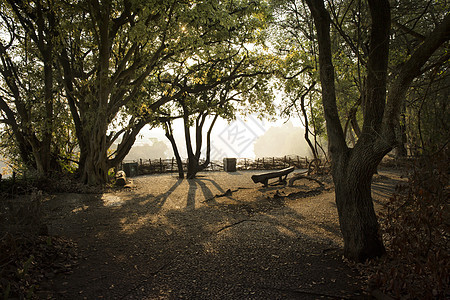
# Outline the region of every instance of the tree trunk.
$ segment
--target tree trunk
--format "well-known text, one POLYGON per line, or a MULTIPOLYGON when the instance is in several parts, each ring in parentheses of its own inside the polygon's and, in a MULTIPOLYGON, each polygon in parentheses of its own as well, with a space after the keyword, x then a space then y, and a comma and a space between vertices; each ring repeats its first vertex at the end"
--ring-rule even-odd
MULTIPOLYGON (((339 165, 334 168, 333 173, 333 178, 335 186, 335 199, 339 215, 340 227, 344 241, 344 256, 349 259, 356 261, 364 261, 368 258, 377 257, 385 253, 385 251, 379 231, 379 227, 376 216, 371 195, 371 183, 373 174, 379 162, 379 157, 372 153, 364 155, 356 148, 343 155, 339 160, 339 165)), ((370 147, 366 147, 366 151, 370 151, 370 147)))
POLYGON ((179 153, 177 145, 173 135, 173 131, 170 122, 166 122, 165 125, 165 135, 171 143, 174 154, 176 159, 179 177, 180 179, 184 179, 184 173, 182 161, 181 157, 179 153))
POLYGON ((185 112, 183 117, 184 121, 185 137, 188 157, 187 170, 187 178, 190 179, 195 178, 196 174, 201 171, 207 168, 210 162, 211 142, 210 138, 212 130, 219 115, 215 115, 211 123, 207 133, 207 139, 206 158, 204 163, 200 164, 201 147, 203 143, 203 136, 202 132, 207 116, 209 115, 207 111, 201 112, 197 117, 195 125, 196 137, 196 149, 195 154, 193 150, 192 141, 190 136, 189 117, 189 113, 186 107, 183 107, 185 112))
POLYGON ((308 94, 314 87, 316 84, 316 82, 313 82, 313 83, 301 97, 301 102, 300 102, 302 114, 303 114, 305 130, 304 137, 306 141, 312 152, 314 159, 316 162, 316 169, 318 169, 318 155, 316 149, 309 138, 309 125, 307 113, 305 105, 305 98, 308 94))
POLYGON ((53 69, 52 62, 53 64, 52 51, 52 46, 51 41, 47 44, 45 51, 43 51, 44 59, 44 93, 45 115, 44 125, 42 137, 42 141, 39 143, 40 145, 36 159, 36 163, 42 167, 40 171, 38 167, 38 173, 42 176, 46 176, 50 172, 51 166, 51 147, 53 131, 53 69))
POLYGON ((375 119, 381 120, 384 104, 376 105, 377 101, 384 101, 383 94, 385 90, 385 75, 382 71, 384 66, 387 62, 388 36, 382 36, 389 27, 385 28, 386 22, 390 22, 389 11, 389 5, 386 1, 381 3, 380 7, 387 10, 387 14, 379 13, 388 19, 373 27, 371 45, 380 47, 373 54, 372 61, 369 60, 370 77, 372 81, 368 85, 371 89, 371 96, 368 100, 364 131, 366 134, 365 138, 360 138, 354 149, 349 149, 346 144, 343 130, 340 121, 336 101, 334 71, 332 60, 330 33, 330 17, 322 0, 308 0, 307 2, 313 16, 318 38, 320 75, 322 90, 322 98, 329 142, 329 147, 332 165, 332 175, 334 180, 336 201, 341 229, 344 241, 344 253, 347 258, 358 261, 363 261, 369 258, 381 256, 385 251, 381 238, 378 232, 378 224, 371 197, 371 181, 374 170, 384 155, 373 151, 373 142, 376 137, 375 130, 380 129, 380 121, 376 124, 375 119), (368 126, 370 121, 374 121, 375 127, 368 126), (374 57, 383 61, 373 61, 374 57))
POLYGON ((104 118, 98 117, 92 124, 84 126, 91 129, 83 132, 84 142, 87 146, 84 153, 81 154, 85 159, 80 169, 81 181, 86 184, 91 185, 101 185, 108 182, 108 173, 109 169, 107 152, 108 148, 106 129, 107 127, 106 120, 104 118))
POLYGON ((402 117, 402 119, 398 128, 398 132, 399 131, 397 135, 399 139, 398 143, 395 148, 395 154, 397 158, 405 158, 407 155, 406 142, 407 144, 406 125, 406 115, 405 117, 406 111, 406 103, 404 102, 402 106, 401 119, 402 117))
POLYGON ((319 47, 319 56, 320 76, 322 88, 322 96, 332 163, 332 173, 336 191, 336 200, 344 243, 344 256, 360 262, 386 253, 381 238, 378 233, 378 226, 371 196, 371 180, 377 166, 383 157, 390 151, 397 141, 395 136, 401 105, 407 90, 415 77, 420 74, 420 70, 430 57, 450 36, 450 14, 447 14, 443 20, 430 34, 403 65, 393 83, 386 101, 386 80, 389 50, 390 12, 389 2, 385 0, 368 0, 372 23, 371 27, 366 96, 363 108, 364 112, 364 122, 360 137, 354 148, 350 149, 346 146, 342 128, 336 104, 330 35, 330 16, 324 5, 323 0, 306 0, 313 16, 317 32, 319 47))

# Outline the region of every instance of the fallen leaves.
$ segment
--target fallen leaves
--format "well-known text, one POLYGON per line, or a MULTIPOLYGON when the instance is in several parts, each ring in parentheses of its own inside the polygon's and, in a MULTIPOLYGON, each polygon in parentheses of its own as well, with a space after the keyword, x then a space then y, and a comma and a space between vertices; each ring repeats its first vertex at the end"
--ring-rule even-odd
POLYGON ((384 259, 373 261, 359 267, 362 272, 368 274, 369 284, 378 289, 397 298, 414 299, 443 299, 448 297, 450 281, 449 272, 450 268, 449 231, 450 208, 448 200, 450 195, 448 166, 449 158, 445 156, 437 159, 423 159, 417 163, 407 185, 400 188, 398 193, 389 200, 380 216, 382 231, 388 254, 384 259))
POLYGON ((55 237, 16 238, 15 243, 11 243, 11 239, 15 238, 10 236, 7 240, 6 236, 0 240, 0 247, 3 254, 1 258, 2 267, 0 273, 0 290, 4 291, 2 295, 5 299, 17 297, 19 298, 30 297, 46 287, 42 283, 53 279, 57 274, 64 273, 70 273, 74 266, 78 265, 78 255, 76 250, 76 246, 72 241, 55 237))

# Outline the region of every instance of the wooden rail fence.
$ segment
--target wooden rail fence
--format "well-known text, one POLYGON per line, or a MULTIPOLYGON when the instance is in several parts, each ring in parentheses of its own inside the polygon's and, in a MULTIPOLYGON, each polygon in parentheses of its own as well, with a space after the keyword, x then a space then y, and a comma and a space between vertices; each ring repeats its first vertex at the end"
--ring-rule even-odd
MULTIPOLYGON (((238 158, 236 162, 237 170, 265 170, 280 169, 292 166, 298 169, 303 169, 308 168, 309 161, 307 157, 293 156, 286 156, 282 157, 266 157, 254 159, 244 158, 238 158)), ((137 166, 137 175, 142 175, 159 173, 176 172, 178 171, 175 158, 166 159, 161 158, 157 159, 124 160, 118 168, 122 170, 125 164, 132 164, 137 166)), ((224 171, 223 161, 213 160, 205 171, 224 171)), ((183 162, 183 168, 185 172, 187 169, 187 162, 186 158, 183 162)))

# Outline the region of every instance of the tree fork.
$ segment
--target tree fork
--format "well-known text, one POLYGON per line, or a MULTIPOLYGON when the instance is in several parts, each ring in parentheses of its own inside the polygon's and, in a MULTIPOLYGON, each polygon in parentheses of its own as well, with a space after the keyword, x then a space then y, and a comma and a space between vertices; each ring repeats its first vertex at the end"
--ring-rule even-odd
POLYGON ((371 53, 368 64, 371 68, 369 72, 368 81, 369 92, 362 135, 353 149, 347 147, 336 103, 334 69, 332 58, 330 32, 330 16, 322 0, 308 0, 307 3, 311 11, 316 28, 319 47, 319 57, 320 77, 322 88, 322 98, 328 135, 332 166, 332 175, 334 180, 336 201, 339 217, 340 225, 344 240, 344 254, 347 258, 357 261, 361 261, 383 255, 385 251, 381 237, 378 232, 379 228, 371 197, 371 181, 374 171, 384 155, 384 151, 374 151, 374 144, 381 128, 381 118, 383 113, 386 89, 386 71, 389 46, 389 36, 390 10, 388 1, 369 1, 372 19, 371 46, 371 53), (383 23, 374 25, 377 21, 383 23))

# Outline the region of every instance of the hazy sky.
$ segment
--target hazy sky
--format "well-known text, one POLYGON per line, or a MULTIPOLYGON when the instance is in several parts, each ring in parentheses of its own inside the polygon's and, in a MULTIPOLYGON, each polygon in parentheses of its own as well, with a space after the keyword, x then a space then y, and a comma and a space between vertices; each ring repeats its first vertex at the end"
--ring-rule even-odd
MULTIPOLYGON (((211 154, 212 159, 216 160, 220 160, 225 157, 250 158, 269 156, 298 155, 303 156, 308 155, 307 145, 303 137, 304 132, 299 119, 293 119, 284 124, 285 120, 272 121, 262 120, 250 116, 245 118, 239 117, 231 123, 218 119, 211 134, 212 149, 211 154)), ((162 141, 166 143, 168 148, 168 157, 172 157, 173 153, 170 144, 164 134, 164 131, 160 128, 150 129, 145 126, 135 144, 134 148, 126 159, 137 159, 136 154, 149 156, 140 158, 155 158, 156 151, 160 155, 161 146, 159 142, 162 141), (157 145, 158 149, 152 146, 157 145)), ((186 156, 186 151, 182 121, 179 120, 174 123, 174 135, 181 155, 184 159, 186 156)), ((206 136, 207 127, 210 124, 206 124, 204 130, 204 135, 206 136)))
MULTIPOLYGON (((229 123, 221 119, 217 120, 211 135, 212 147, 211 156, 213 160, 221 160, 225 157, 247 158, 264 157, 280 157, 286 155, 297 155, 304 156, 309 155, 309 150, 303 136, 304 130, 299 119, 293 119, 285 123, 285 120, 270 121, 266 120, 260 120, 254 117, 250 116, 245 118, 239 117, 234 121, 229 123)), ((169 158, 173 157, 173 152, 170 144, 164 134, 164 130, 160 128, 149 129, 146 125, 142 130, 126 160, 169 158)), ((174 134, 181 156, 186 159, 186 151, 182 121, 179 120, 174 123, 174 134)), ((204 129, 205 135, 209 124, 206 124, 204 129)), ((0 173, 4 165, 0 162, 0 173)), ((207 147, 203 144, 203 148, 207 147)))

